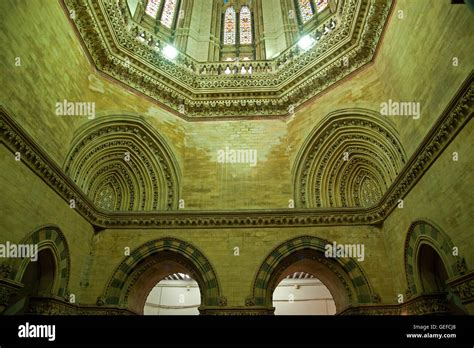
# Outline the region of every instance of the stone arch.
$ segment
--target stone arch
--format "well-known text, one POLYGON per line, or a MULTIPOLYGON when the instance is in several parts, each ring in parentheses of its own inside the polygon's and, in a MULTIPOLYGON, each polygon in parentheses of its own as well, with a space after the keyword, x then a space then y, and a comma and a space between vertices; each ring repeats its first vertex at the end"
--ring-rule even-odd
MULTIPOLYGON (((18 244, 38 245, 38 254, 44 250, 49 250, 54 258, 55 268, 54 282, 51 288, 51 294, 67 299, 68 294, 68 287, 70 272, 70 257, 68 245, 64 235, 58 226, 52 225, 46 225, 37 229, 22 240, 18 244)), ((24 273, 31 259, 12 258, 8 264, 9 274, 9 279, 19 283, 21 282, 24 273)))
POLYGON ((306 139, 296 159, 293 168, 295 204, 299 207, 369 207, 377 204, 402 169, 406 161, 406 155, 397 132, 390 122, 375 112, 367 109, 343 109, 329 114, 316 126, 306 139))
POLYGON ((120 263, 106 287, 103 297, 98 300, 100 304, 117 306, 125 308, 137 313, 142 313, 144 302, 149 291, 157 282, 169 274, 176 271, 190 274, 193 279, 197 281, 201 294, 201 307, 222 305, 225 300, 221 295, 221 290, 216 273, 207 258, 195 247, 189 243, 175 238, 168 237, 147 242, 136 249, 120 263))
POLYGON ((368 280, 359 264, 354 259, 331 259, 324 257, 325 247, 329 242, 321 238, 310 236, 301 236, 282 243, 268 255, 257 272, 253 283, 251 304, 272 308, 272 294, 275 288, 284 276, 285 271, 296 271, 296 266, 302 266, 303 260, 310 260, 317 269, 325 274, 313 274, 327 286, 336 302, 337 312, 340 312, 349 306, 366 303, 372 303, 376 296, 373 292, 368 280))
POLYGON ((93 202, 96 207, 111 211, 136 211, 169 210, 177 209, 178 205, 180 173, 178 164, 173 153, 162 136, 141 117, 125 115, 102 116, 87 123, 76 131, 63 167, 65 171, 93 202))
POLYGON ((409 295, 415 295, 422 292, 422 288, 420 285, 420 276, 418 272, 418 260, 420 248, 424 245, 428 245, 435 250, 441 259, 448 274, 449 278, 461 275, 466 268, 464 259, 460 255, 455 257, 452 253, 454 246, 449 236, 439 227, 434 223, 430 221, 420 219, 415 221, 410 225, 405 242, 404 256, 405 262, 405 268, 409 295))

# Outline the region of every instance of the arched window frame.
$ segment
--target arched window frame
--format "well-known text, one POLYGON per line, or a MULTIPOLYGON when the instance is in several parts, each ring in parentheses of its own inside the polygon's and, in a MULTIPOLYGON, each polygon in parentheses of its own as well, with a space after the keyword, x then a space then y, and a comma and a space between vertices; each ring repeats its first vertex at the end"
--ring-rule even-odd
POLYGON ((321 13, 326 10, 329 6, 329 0, 296 0, 295 5, 297 12, 297 16, 299 20, 301 26, 305 26, 321 13), (311 15, 306 17, 303 14, 303 6, 309 10, 310 8, 311 15))
POLYGON ((242 45, 252 45, 254 40, 253 37, 253 28, 252 13, 250 8, 246 5, 245 5, 241 7, 239 14, 239 43, 242 45), (243 27, 247 18, 248 20, 248 33, 247 33, 250 39, 249 42, 246 42, 245 39, 243 32, 243 27))
POLYGON ((160 20, 160 24, 169 29, 173 29, 175 25, 178 16, 177 14, 179 6, 179 0, 165 0, 163 3, 163 7, 161 13, 160 20), (170 14, 171 18, 166 22, 165 23, 166 18, 164 18, 165 14, 166 14, 165 11, 168 10, 167 7, 171 7, 172 5, 172 8, 170 9, 172 13, 170 14))
POLYGON ((181 5, 181 0, 147 0, 146 4, 145 13, 147 16, 151 18, 163 28, 166 30, 173 30, 176 28, 176 24, 179 16, 179 9, 181 5), (171 3, 174 3, 173 13, 170 20, 164 23, 164 18, 165 12, 167 8, 171 3), (154 16, 150 13, 149 8, 151 3, 155 3, 155 10, 156 12, 154 16))
POLYGON ((162 0, 147 0, 145 11, 146 14, 151 17, 155 19, 157 18, 161 5, 162 0))
POLYGON ((310 0, 297 0, 297 7, 301 24, 305 24, 314 18, 315 11, 313 2, 310 0))
POLYGON ((234 45, 237 43, 237 12, 236 12, 234 7, 232 6, 228 6, 230 7, 227 7, 224 13, 223 24, 223 44, 227 46, 234 45), (228 24, 233 21, 233 28, 228 28, 228 24))
POLYGON ((320 13, 325 10, 328 6, 329 4, 329 0, 313 0, 315 3, 315 7, 316 13, 320 13))
POLYGON ((221 37, 220 60, 230 61, 239 60, 251 60, 255 59, 257 49, 255 43, 255 22, 254 13, 255 9, 251 3, 241 3, 239 7, 237 7, 232 3, 225 6, 222 10, 220 27, 221 37), (235 15, 235 19, 232 33, 233 41, 227 40, 228 26, 228 11, 233 11, 235 15), (244 21, 241 17, 242 14, 246 16, 248 25, 246 34, 242 35, 241 31, 243 26, 244 21), (242 40, 245 37, 251 40, 242 40))

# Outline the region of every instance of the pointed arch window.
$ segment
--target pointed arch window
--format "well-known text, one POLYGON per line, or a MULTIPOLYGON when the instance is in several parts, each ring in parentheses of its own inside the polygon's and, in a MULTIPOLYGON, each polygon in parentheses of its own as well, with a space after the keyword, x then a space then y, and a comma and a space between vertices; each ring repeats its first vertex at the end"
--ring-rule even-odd
POLYGON ((248 6, 243 6, 240 11, 240 44, 246 45, 247 44, 252 44, 252 29, 251 12, 248 6))
POLYGON ((146 14, 154 19, 158 19, 160 24, 164 27, 168 29, 173 29, 175 22, 176 13, 180 3, 180 0, 148 0, 147 5, 145 11, 146 14))
POLYGON ((311 0, 298 0, 298 5, 301 17, 302 22, 305 23, 309 21, 313 17, 314 13, 313 8, 311 2, 311 0))
POLYGON ((235 45, 236 41, 236 13, 234 9, 235 8, 231 6, 226 9, 224 17, 224 45, 235 45))
POLYGON ((178 0, 166 0, 163 7, 163 11, 161 17, 161 22, 165 27, 170 28, 172 27, 176 11, 177 5, 178 0))
POLYGON ((323 11, 328 5, 329 0, 316 0, 316 9, 317 13, 319 13, 323 11))
POLYGON ((161 1, 162 0, 149 0, 146 7, 145 13, 153 18, 156 18, 157 16, 161 1))
POLYGON ((299 12, 299 16, 302 24, 306 24, 308 22, 313 18, 315 14, 320 13, 327 8, 329 4, 329 0, 296 0, 297 6, 299 12))

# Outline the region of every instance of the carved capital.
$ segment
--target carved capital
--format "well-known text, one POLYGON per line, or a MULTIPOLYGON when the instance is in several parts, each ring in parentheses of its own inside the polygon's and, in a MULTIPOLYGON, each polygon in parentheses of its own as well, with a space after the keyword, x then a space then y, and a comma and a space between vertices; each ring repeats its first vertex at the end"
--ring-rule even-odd
POLYGON ((11 266, 4 263, 0 264, 0 278, 4 278, 7 279, 9 278, 12 271, 12 270, 11 266))
POLYGON ((250 307, 254 306, 256 305, 256 301, 254 297, 250 296, 246 298, 245 302, 245 306, 250 307))
POLYGON ((227 298, 223 296, 219 296, 217 300, 218 306, 225 307, 223 306, 227 306, 227 298))

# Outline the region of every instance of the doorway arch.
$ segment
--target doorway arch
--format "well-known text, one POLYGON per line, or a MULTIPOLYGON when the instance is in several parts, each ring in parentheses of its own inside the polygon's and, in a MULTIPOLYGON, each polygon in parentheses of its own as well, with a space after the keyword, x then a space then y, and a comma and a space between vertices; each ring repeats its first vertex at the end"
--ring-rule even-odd
POLYGON ((451 314, 463 314, 467 313, 467 308, 461 299, 458 292, 455 288, 452 288, 452 280, 460 277, 466 272, 467 268, 464 258, 459 254, 459 250, 455 253, 455 247, 450 237, 438 227, 435 223, 425 220, 416 220, 410 225, 405 242, 405 265, 407 283, 408 287, 406 292, 409 299, 412 297, 435 296, 446 308, 446 313, 451 314))
POLYGON ((447 291, 447 286, 446 282, 448 279, 448 274, 441 258, 434 248, 426 243, 420 245, 418 252, 417 263, 419 277, 420 289, 423 293, 433 293, 447 291))
POLYGON ((147 296, 144 311, 144 315, 199 315, 199 308, 201 304, 201 298, 199 285, 189 274, 177 272, 169 275, 162 279, 155 285, 147 296))
POLYGON ((148 242, 137 248, 127 257, 121 263, 116 269, 106 288, 102 301, 107 305, 119 306, 138 314, 142 314, 147 297, 151 290, 160 280, 173 273, 181 273, 188 274, 198 283, 201 296, 201 306, 217 306, 222 303, 221 290, 215 271, 209 261, 198 249, 187 242, 173 238, 164 238, 148 242))
POLYGON ((463 259, 461 255, 455 256, 453 254, 454 245, 448 235, 432 222, 425 220, 416 220, 410 225, 405 242, 405 254, 404 252, 406 277, 408 286, 408 291, 412 296, 423 292, 422 279, 421 281, 419 262, 420 264, 420 257, 430 257, 434 260, 437 260, 433 254, 428 254, 430 249, 426 249, 426 246, 431 247, 436 254, 443 266, 446 273, 445 277, 450 278, 461 275, 465 267, 463 259), (422 250, 426 255, 421 254, 422 250))
POLYGON ((27 308, 30 297, 58 297, 66 299, 68 295, 68 286, 70 270, 70 260, 69 249, 64 235, 58 226, 52 225, 46 225, 38 228, 18 243, 21 245, 36 246, 38 252, 36 261, 29 258, 12 258, 7 265, 9 270, 9 279, 24 286, 11 294, 8 300, 8 304, 4 314, 19 314, 27 308))
POLYGON ((367 278, 358 263, 352 259, 329 259, 324 256, 325 247, 329 242, 320 238, 311 236, 302 236, 284 242, 272 251, 267 257, 256 274, 252 289, 252 303, 258 306, 263 306, 273 309, 272 302, 272 295, 277 285, 290 272, 303 271, 312 274, 322 281, 330 291, 336 305, 337 312, 341 312, 348 307, 371 302, 374 295, 367 278))
POLYGON ((332 315, 336 313, 336 308, 333 296, 325 284, 319 279, 312 274, 302 271, 292 272, 290 271, 277 285, 272 295, 273 305, 275 309, 274 315, 332 315))

